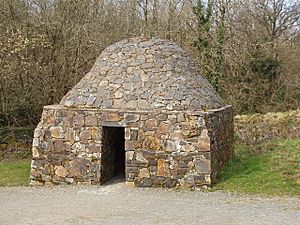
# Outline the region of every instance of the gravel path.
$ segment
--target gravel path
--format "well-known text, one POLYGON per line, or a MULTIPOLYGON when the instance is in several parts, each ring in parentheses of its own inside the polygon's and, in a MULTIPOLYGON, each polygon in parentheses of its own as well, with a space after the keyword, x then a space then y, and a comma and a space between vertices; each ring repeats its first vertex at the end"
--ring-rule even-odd
POLYGON ((0 225, 25 224, 123 224, 214 224, 236 224, 268 224, 277 225, 289 224, 293 225, 300 224, 300 199, 296 198, 289 198, 249 196, 218 192, 182 191, 159 189, 151 189, 133 188, 125 187, 124 183, 117 183, 99 187, 94 186, 90 187, 46 187, 36 188, 28 187, 0 188, 0 225))

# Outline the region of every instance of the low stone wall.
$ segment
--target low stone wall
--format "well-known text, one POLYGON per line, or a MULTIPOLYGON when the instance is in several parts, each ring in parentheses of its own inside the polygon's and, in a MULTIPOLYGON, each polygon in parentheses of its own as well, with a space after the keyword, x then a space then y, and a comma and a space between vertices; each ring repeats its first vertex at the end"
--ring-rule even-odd
POLYGON ((251 145, 259 144, 266 141, 278 138, 300 138, 300 110, 294 110, 294 111, 270 113, 262 114, 240 115, 235 116, 235 136, 236 142, 244 144, 251 145))
POLYGON ((7 160, 26 157, 30 157, 31 153, 32 142, 34 127, 29 126, 27 127, 0 127, 0 160, 7 160))
POLYGON ((209 114, 206 114, 206 125, 209 133, 208 135, 211 141, 211 146, 210 151, 211 149, 212 177, 212 183, 216 182, 217 175, 219 174, 226 163, 233 157, 234 153, 234 134, 233 111, 231 108, 227 108, 219 112, 218 110, 210 112, 209 114))
POLYGON ((123 112, 112 110, 107 110, 72 108, 65 108, 61 106, 49 106, 44 108, 42 118, 34 133, 33 148, 33 157, 31 173, 31 185, 58 184, 79 184, 83 183, 92 184, 99 184, 105 179, 103 171, 110 166, 103 160, 109 152, 104 150, 105 146, 102 137, 102 126, 125 127, 126 175, 126 181, 130 184, 143 187, 158 186, 173 187, 177 186, 192 187, 210 186, 213 179, 232 154, 232 108, 228 107, 208 112, 178 112, 174 111, 158 112, 123 112))

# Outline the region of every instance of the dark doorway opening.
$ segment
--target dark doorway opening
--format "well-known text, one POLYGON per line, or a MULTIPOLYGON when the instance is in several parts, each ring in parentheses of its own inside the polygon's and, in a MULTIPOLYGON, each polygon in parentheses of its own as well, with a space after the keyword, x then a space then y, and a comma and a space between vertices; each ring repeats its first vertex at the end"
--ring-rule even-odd
POLYGON ((103 127, 102 138, 102 152, 101 161, 102 167, 101 180, 101 184, 112 179, 112 178, 116 178, 118 180, 125 180, 125 129, 122 127, 103 127))

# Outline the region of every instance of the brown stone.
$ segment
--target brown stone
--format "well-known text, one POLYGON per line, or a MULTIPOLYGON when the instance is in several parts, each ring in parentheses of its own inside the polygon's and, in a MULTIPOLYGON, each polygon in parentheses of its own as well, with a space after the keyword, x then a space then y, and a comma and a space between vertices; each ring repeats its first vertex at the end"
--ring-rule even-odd
POLYGON ((80 177, 84 175, 85 167, 85 166, 89 166, 88 165, 86 162, 86 160, 72 160, 74 161, 69 161, 66 165, 67 170, 70 177, 80 177))
POLYGON ((65 136, 66 141, 70 144, 73 144, 75 140, 75 132, 72 128, 68 128, 66 131, 65 136))
POLYGON ((54 171, 55 169, 55 174, 60 177, 64 177, 63 178, 67 176, 68 174, 67 168, 66 170, 63 166, 55 166, 54 171))
POLYGON ((147 150, 160 150, 161 148, 160 140, 156 137, 150 136, 146 136, 143 143, 143 148, 147 150))
POLYGON ((100 153, 101 151, 101 145, 97 145, 93 144, 89 146, 88 145, 89 152, 92 153, 100 153))
POLYGON ((63 138, 63 131, 61 127, 51 127, 50 130, 52 137, 55 138, 60 139, 58 138, 63 138))
POLYGON ((134 150, 134 141, 125 141, 125 149, 126 151, 130 150, 134 150))
POLYGON ((85 117, 85 126, 97 126, 97 118, 96 116, 92 114, 93 115, 89 115, 85 117))
POLYGON ((138 101, 134 100, 129 100, 131 101, 128 101, 126 105, 128 107, 126 108, 132 109, 136 109, 138 106, 138 101))
POLYGON ((177 120, 178 122, 182 122, 186 121, 185 114, 183 113, 179 113, 177 116, 177 120))
POLYGON ((91 139, 94 140, 100 140, 101 138, 100 134, 99 129, 98 127, 91 127, 90 126, 89 131, 91 135, 91 139))
POLYGON ((44 172, 43 170, 44 174, 49 175, 53 175, 54 173, 54 166, 52 164, 46 163, 44 167, 44 172))
POLYGON ((179 141, 183 140, 183 134, 181 130, 177 130, 173 132, 170 134, 170 140, 179 141))
POLYGON ((139 170, 139 174, 138 177, 141 178, 150 178, 150 173, 148 169, 147 168, 143 168, 139 170))
POLYGON ((126 151, 126 160, 131 160, 129 161, 133 160, 134 152, 135 151, 126 151))
POLYGON ((149 129, 153 129, 157 128, 158 124, 157 125, 157 120, 155 119, 149 119, 145 121, 145 127, 149 129))
POLYGON ((33 158, 38 158, 39 156, 39 152, 37 148, 36 147, 32 147, 32 154, 33 158))
POLYGON ((168 165, 168 164, 165 159, 158 159, 157 164, 157 176, 169 177, 170 175, 170 171, 168 165))
POLYGON ((208 139, 203 139, 199 138, 198 141, 198 145, 200 150, 203 151, 210 151, 210 140, 208 139))
POLYGON ((74 125, 77 127, 83 127, 84 125, 84 116, 78 113, 78 114, 75 115, 73 119, 74 125))
POLYGON ((86 130, 85 130, 80 133, 80 138, 82 141, 86 141, 91 139, 92 137, 90 131, 86 130))
POLYGON ((66 150, 66 146, 64 141, 62 140, 54 140, 53 143, 53 147, 54 151, 59 152, 65 151, 66 150))
POLYGON ((182 149, 183 151, 188 152, 194 152, 195 151, 195 147, 189 144, 187 144, 183 146, 182 149))
POLYGON ((115 98, 118 99, 123 97, 123 93, 119 91, 116 91, 114 95, 115 98))
POLYGON ((162 121, 159 125, 157 132, 158 132, 162 134, 170 133, 172 128, 172 123, 169 121, 162 121))
POLYGON ((106 114, 106 121, 109 122, 118 122, 122 119, 121 116, 117 113, 110 113, 106 114))

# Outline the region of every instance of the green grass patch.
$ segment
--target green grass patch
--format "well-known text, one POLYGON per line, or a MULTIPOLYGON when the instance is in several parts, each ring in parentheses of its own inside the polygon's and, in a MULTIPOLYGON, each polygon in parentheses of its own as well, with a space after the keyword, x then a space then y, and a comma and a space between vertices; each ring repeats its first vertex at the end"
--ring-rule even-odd
POLYGON ((25 186, 29 185, 29 179, 30 165, 30 161, 31 160, 28 159, 19 161, 11 162, 0 162, 0 186, 25 186))
POLYGON ((220 189, 229 191, 261 194, 276 195, 287 195, 300 196, 300 139, 281 139, 254 146, 236 145, 236 152, 235 156, 224 169, 220 176, 217 184, 214 189, 220 189))

